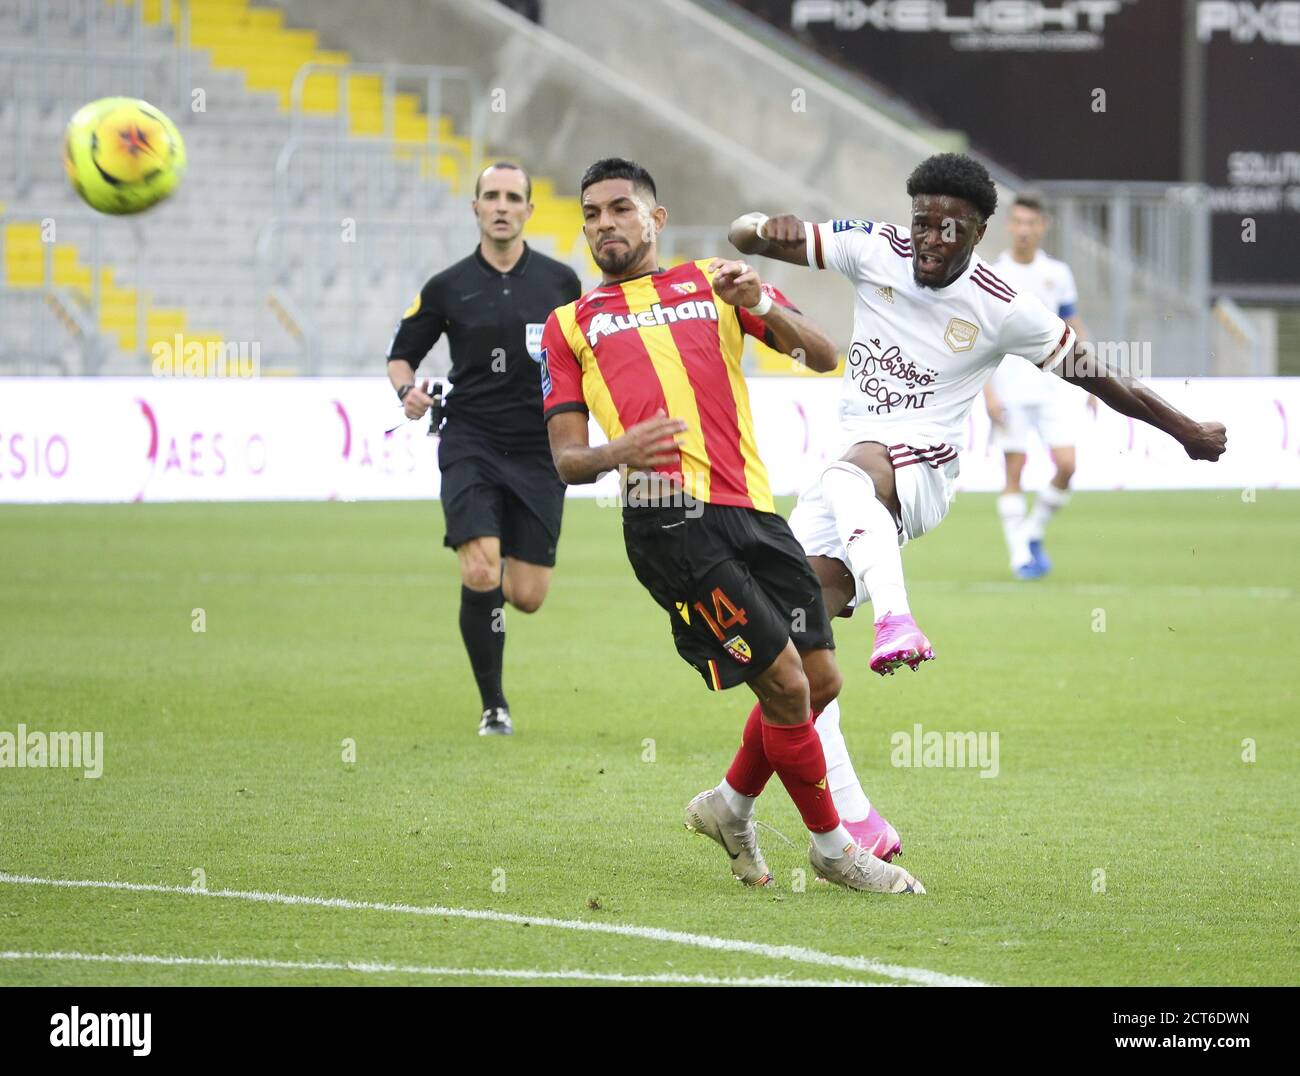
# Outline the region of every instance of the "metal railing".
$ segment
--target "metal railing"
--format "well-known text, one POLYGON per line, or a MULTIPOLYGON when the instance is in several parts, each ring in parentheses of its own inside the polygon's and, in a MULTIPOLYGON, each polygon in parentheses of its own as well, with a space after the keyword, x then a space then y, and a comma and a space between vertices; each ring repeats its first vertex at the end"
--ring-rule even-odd
POLYGON ((8 279, 7 225, 14 223, 41 224, 45 222, 16 221, 8 214, 0 212, 0 325, 6 329, 0 335, 0 364, 11 373, 43 372, 93 374, 98 372, 103 363, 105 346, 98 333, 97 322, 100 300, 100 281, 97 274, 93 274, 90 293, 87 297, 56 285, 54 277, 54 242, 42 242, 41 274, 39 284, 24 280, 15 284, 8 279))
MULTIPOLYGON (((413 149, 418 143, 398 139, 396 127, 396 103, 398 94, 413 86, 422 89, 428 134, 423 149, 431 166, 441 157, 454 156, 458 157, 462 179, 467 179, 483 156, 486 114, 478 76, 469 68, 395 63, 354 63, 342 65, 308 61, 301 66, 294 76, 290 92, 291 145, 306 136, 304 94, 308 81, 313 77, 334 78, 337 84, 335 147, 354 147, 360 139, 373 139, 392 148, 413 149), (355 78, 380 79, 383 130, 371 135, 354 133, 351 128, 351 84, 355 78), (465 122, 469 147, 467 156, 439 138, 438 123, 451 87, 463 86, 465 99, 465 122)), ((316 141, 323 145, 331 143, 318 137, 316 141)))
POLYGON ((295 73, 290 92, 290 134, 277 158, 274 177, 274 216, 260 229, 256 248, 259 280, 268 298, 258 324, 269 318, 286 331, 294 349, 283 360, 306 374, 348 368, 371 370, 400 309, 423 284, 432 267, 460 258, 476 235, 464 207, 450 207, 447 186, 435 179, 438 162, 450 158, 462 189, 468 189, 483 157, 486 119, 477 75, 467 68, 389 63, 338 64, 307 62, 295 73), (383 129, 359 135, 352 130, 353 81, 378 78, 383 129), (422 142, 398 137, 397 95, 412 92, 422 97, 428 137, 422 142), (309 84, 314 77, 335 81, 333 130, 328 132, 306 107, 309 84), (439 137, 439 118, 458 89, 468 151, 439 137), (375 284, 399 276, 398 294, 386 297, 393 309, 374 310, 375 284), (399 193, 406 195, 401 217, 392 213, 399 193))
MULTIPOLYGON (((131 268, 138 278, 148 254, 138 232, 81 207, 39 221, 0 212, 0 294, 6 304, 22 304, 24 296, 39 295, 54 318, 44 329, 52 335, 42 338, 49 344, 61 333, 64 346, 80 351, 77 373, 89 375, 101 372, 115 346, 100 328, 103 309, 103 270, 111 266, 116 269, 131 268), (8 276, 7 228, 11 223, 53 227, 51 234, 41 239, 42 263, 39 283, 26 280, 11 281, 8 276), (59 242, 67 242, 70 230, 90 278, 87 290, 60 285, 56 279, 55 252, 59 242), (111 239, 104 238, 105 229, 111 229, 111 239), (113 249, 111 261, 103 252, 113 249)), ((130 314, 139 357, 148 355, 146 305, 137 287, 130 314)), ((13 351, 15 343, 8 313, 0 319, 0 353, 13 351)))
POLYGON ((1080 314, 1095 340, 1149 344, 1154 375, 1211 374, 1212 335, 1210 325, 1210 212, 1201 186, 1150 183, 1050 182, 1040 184, 1055 222, 1047 243, 1073 269, 1080 292, 1080 314))
POLYGON ((350 239, 340 233, 339 219, 332 215, 273 218, 260 229, 257 246, 259 290, 270 298, 259 312, 259 338, 270 338, 271 318, 293 340, 289 353, 271 356, 272 360, 306 374, 354 372, 379 370, 384 348, 404 307, 436 268, 463 257, 478 235, 467 213, 460 209, 419 221, 406 218, 359 218, 350 239))
POLYGON ((58 289, 13 290, 0 287, 0 322, 22 326, 22 332, 0 334, 0 372, 10 375, 91 375, 101 371, 104 349, 86 313, 69 294, 58 289))
MULTIPOLYGON (((89 63, 86 56, 74 50, 50 49, 35 55, 26 49, 0 48, 0 99, 9 103, 0 108, 0 116, 4 121, 0 128, 10 146, 24 147, 18 151, 0 154, 0 179, 16 198, 26 198, 31 194, 33 181, 32 154, 24 151, 34 143, 32 104, 38 115, 49 116, 60 103, 85 102, 107 94, 111 85, 113 92, 144 96, 145 65, 160 61, 139 56, 97 56, 89 63), (48 77, 52 67, 63 67, 66 77, 59 82, 59 93, 32 83, 30 91, 24 88, 37 74, 48 77), (100 78, 106 70, 118 76, 106 84, 100 78), (80 86, 79 91, 70 91, 69 86, 80 86)), ((75 105, 65 106, 69 119, 75 105)))
MULTIPOLYGON (((408 161, 398 159, 391 143, 350 140, 344 143, 338 136, 294 135, 285 142, 277 158, 274 173, 274 208, 277 216, 289 216, 308 199, 314 197, 317 204, 354 212, 359 211, 380 214, 391 210, 394 198, 402 189, 401 172, 405 169, 420 175, 425 170, 427 158, 408 161)), ((418 214, 440 211, 445 204, 447 189, 439 184, 428 183, 411 209, 418 214)), ((468 172, 469 162, 465 159, 461 174, 468 172)))
POLYGON ((1274 376, 1278 374, 1277 328, 1278 319, 1275 311, 1267 309, 1246 311, 1229 297, 1219 297, 1213 306, 1214 373, 1229 376, 1247 376, 1251 377, 1274 376))
MULTIPOLYGON (((70 77, 58 77, 42 62, 34 66, 29 84, 33 96, 44 110, 68 96, 69 87, 80 86, 80 100, 92 100, 96 94, 93 84, 93 70, 107 61, 156 60, 163 56, 151 44, 144 1, 106 3, 102 0, 11 0, 18 32, 25 45, 0 51, 43 61, 66 60, 80 65, 70 77), (71 32, 62 36, 83 42, 80 49, 58 49, 49 44, 59 23, 71 32)), ((183 109, 188 108, 190 75, 191 19, 189 0, 160 0, 161 26, 175 26, 173 43, 176 47, 167 58, 175 94, 171 102, 158 101, 159 107, 183 109)), ((143 96, 143 71, 137 71, 129 86, 122 86, 119 92, 143 96)))

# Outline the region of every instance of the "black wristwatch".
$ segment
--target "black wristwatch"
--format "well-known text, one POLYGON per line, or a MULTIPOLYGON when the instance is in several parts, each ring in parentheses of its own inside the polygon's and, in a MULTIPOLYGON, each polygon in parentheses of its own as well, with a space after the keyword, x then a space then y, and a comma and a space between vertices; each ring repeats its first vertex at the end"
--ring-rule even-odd
POLYGON ((409 383, 400 387, 397 391, 399 402, 404 402, 406 395, 408 394, 417 387, 415 383, 409 383))

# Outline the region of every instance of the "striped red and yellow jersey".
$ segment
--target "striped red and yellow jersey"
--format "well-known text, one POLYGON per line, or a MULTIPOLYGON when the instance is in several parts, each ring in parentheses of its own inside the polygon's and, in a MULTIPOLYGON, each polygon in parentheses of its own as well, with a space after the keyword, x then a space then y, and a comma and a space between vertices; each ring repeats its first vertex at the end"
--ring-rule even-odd
MULTIPOLYGON (((703 502, 775 512, 766 469, 758 454, 748 393, 741 369, 744 333, 773 343, 763 320, 720 299, 712 290, 708 258, 596 288, 551 313, 543 331, 540 364, 545 418, 568 410, 590 412, 610 440, 660 411, 686 421, 678 462, 657 469, 678 479, 687 494, 703 502)), ((764 283, 763 290, 784 307, 796 309, 778 290, 764 283)))

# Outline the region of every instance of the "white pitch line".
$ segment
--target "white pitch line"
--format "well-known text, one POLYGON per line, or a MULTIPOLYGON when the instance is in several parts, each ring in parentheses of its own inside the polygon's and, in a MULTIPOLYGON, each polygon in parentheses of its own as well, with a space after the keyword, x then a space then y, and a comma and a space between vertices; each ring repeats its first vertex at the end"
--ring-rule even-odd
POLYGON ((402 974, 441 977, 464 977, 496 979, 582 981, 628 984, 669 984, 748 987, 862 987, 887 985, 846 980, 794 979, 781 976, 745 977, 724 977, 676 973, 636 974, 592 972, 581 970, 446 967, 397 964, 368 961, 294 961, 238 957, 204 957, 126 953, 122 954, 67 952, 0 951, 0 960, 17 961, 74 962, 109 964, 165 966, 199 966, 308 971, 338 971, 365 974, 402 974))
MULTIPOLYGON (((985 986, 986 982, 925 969, 885 963, 868 957, 833 954, 799 946, 775 945, 651 927, 531 916, 487 910, 360 901, 253 891, 223 890, 196 890, 189 887, 93 880, 48 879, 0 872, 0 884, 29 885, 182 895, 240 900, 272 904, 371 911, 516 924, 622 936, 783 960, 866 973, 925 986, 985 986)), ((863 896, 866 901, 892 898, 863 896)), ((891 899, 918 899, 913 897, 897 897, 891 899)))

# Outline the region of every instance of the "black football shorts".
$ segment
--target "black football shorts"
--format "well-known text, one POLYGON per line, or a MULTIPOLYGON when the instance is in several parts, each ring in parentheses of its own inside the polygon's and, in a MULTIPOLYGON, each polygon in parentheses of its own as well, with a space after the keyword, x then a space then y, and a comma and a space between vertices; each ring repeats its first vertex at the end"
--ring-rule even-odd
POLYGON ((678 653, 700 673, 711 690, 722 690, 747 681, 767 669, 792 639, 799 651, 834 648, 833 638, 817 578, 783 517, 749 508, 696 503, 690 507, 641 507, 624 509, 624 535, 628 558, 639 581, 668 613, 678 653))
POLYGON ((557 475, 549 453, 524 453, 508 455, 483 448, 476 451, 441 455, 441 498, 446 524, 445 546, 455 548, 475 537, 493 536, 500 539, 502 555, 545 567, 554 567, 561 526, 566 487, 557 475))

